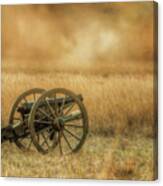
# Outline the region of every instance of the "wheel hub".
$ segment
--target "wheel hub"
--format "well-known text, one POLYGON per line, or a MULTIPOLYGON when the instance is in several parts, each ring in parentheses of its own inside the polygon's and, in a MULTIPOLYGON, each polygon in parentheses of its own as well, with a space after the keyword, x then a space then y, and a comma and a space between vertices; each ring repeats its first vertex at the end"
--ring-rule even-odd
POLYGON ((64 126, 64 120, 60 117, 58 118, 56 118, 53 122, 53 127, 54 129, 59 131, 63 130, 64 126))

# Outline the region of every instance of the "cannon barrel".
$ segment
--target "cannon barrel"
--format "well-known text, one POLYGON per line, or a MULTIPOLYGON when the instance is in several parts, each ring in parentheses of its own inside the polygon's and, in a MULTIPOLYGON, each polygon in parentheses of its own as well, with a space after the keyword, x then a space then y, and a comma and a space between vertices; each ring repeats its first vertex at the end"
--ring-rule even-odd
MULTIPOLYGON (((28 102, 30 103, 25 103, 20 107, 18 107, 17 111, 24 115, 25 114, 29 114, 30 111, 34 103, 35 102, 28 102)), ((56 100, 52 99, 50 99, 48 100, 49 104, 53 106, 53 105, 57 105, 59 107, 62 105, 63 101, 64 98, 57 98, 56 100)), ((67 97, 69 98, 66 98, 64 105, 67 105, 73 102, 74 101, 71 97, 67 97)), ((81 99, 79 100, 83 101, 83 98, 81 94, 77 95, 78 99, 81 99)), ((44 102, 43 101, 41 105, 40 103, 40 107, 45 106, 46 103, 44 102)))

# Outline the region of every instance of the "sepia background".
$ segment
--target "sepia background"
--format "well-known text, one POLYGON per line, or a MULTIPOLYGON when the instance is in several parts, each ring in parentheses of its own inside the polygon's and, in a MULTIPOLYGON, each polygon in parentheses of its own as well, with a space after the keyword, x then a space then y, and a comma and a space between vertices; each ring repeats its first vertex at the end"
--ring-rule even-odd
POLYGON ((37 152, 22 152, 13 144, 6 143, 2 145, 2 176, 9 176, 43 177, 74 178, 115 179, 127 179, 150 180, 155 179, 155 162, 154 155, 155 145, 155 140, 154 89, 154 67, 156 63, 154 59, 154 28, 155 24, 154 19, 154 2, 138 2, 136 3, 114 3, 92 4, 34 5, 3 5, 1 10, 2 20, 2 126, 6 126, 10 109, 15 99, 24 91, 35 87, 39 87, 49 89, 60 87, 68 88, 76 93, 81 93, 84 98, 84 103, 88 111, 90 131, 87 140, 79 153, 65 157, 60 157, 54 153, 46 156, 41 155, 37 152))

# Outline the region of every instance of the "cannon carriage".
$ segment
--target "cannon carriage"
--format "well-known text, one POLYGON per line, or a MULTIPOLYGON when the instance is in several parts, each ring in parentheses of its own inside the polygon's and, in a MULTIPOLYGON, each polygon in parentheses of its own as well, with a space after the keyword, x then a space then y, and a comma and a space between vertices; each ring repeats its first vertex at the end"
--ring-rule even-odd
POLYGON ((14 142, 19 148, 26 151, 31 149, 35 147, 39 152, 45 154, 53 150, 57 147, 61 155, 70 154, 68 153, 77 152, 82 146, 86 138, 88 131, 88 118, 86 109, 83 103, 83 96, 75 94, 69 90, 61 88, 46 91, 43 89, 35 88, 25 92, 18 97, 15 102, 10 112, 9 117, 8 126, 1 129, 1 142, 3 143, 6 141, 14 142))

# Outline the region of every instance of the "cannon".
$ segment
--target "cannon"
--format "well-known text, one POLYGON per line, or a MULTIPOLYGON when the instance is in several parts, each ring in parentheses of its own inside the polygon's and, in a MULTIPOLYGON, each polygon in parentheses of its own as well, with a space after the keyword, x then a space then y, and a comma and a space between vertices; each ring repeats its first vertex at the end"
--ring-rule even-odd
POLYGON ((16 146, 24 151, 28 151, 34 149, 43 154, 50 152, 57 148, 61 155, 64 155, 76 152, 81 148, 85 141, 88 131, 88 117, 86 109, 83 103, 83 98, 81 94, 77 95, 71 91, 63 88, 57 88, 50 90, 46 91, 43 89, 38 88, 34 88, 24 92, 17 98, 13 105, 9 115, 8 126, 1 129, 1 142, 4 143, 5 141, 14 142, 16 146))

